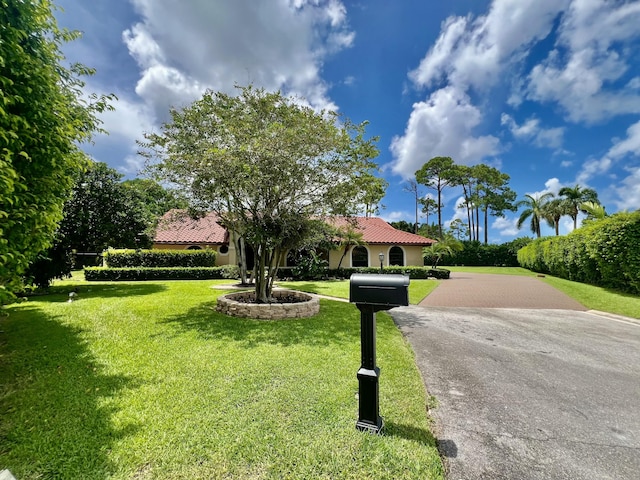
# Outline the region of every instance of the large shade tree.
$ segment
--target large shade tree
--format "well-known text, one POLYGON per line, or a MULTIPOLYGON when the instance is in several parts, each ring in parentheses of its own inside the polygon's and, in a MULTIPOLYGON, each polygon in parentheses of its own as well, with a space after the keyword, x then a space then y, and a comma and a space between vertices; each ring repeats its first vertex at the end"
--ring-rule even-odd
POLYGON ((23 272, 38 253, 52 245, 55 230, 62 216, 63 205, 73 185, 73 175, 84 165, 85 157, 78 148, 78 143, 88 140, 99 123, 94 114, 108 107, 106 98, 84 97, 82 77, 93 72, 80 64, 66 67, 60 48, 61 44, 77 37, 77 33, 59 30, 52 12, 52 3, 48 0, 31 1, 11 0, 0 0, 0 300, 7 297, 6 292, 19 284, 23 272))
POLYGON ((140 152, 148 158, 149 171, 183 189, 195 207, 217 213, 223 223, 251 246, 255 253, 256 302, 269 302, 278 266, 288 251, 300 247, 313 232, 318 218, 330 215, 351 215, 361 207, 363 178, 374 173, 376 166, 370 161, 379 154, 373 139, 364 139, 364 125, 355 125, 343 118, 340 124, 334 112, 317 112, 278 92, 270 92, 248 86, 240 88, 237 96, 216 92, 206 92, 202 98, 181 110, 171 110, 171 121, 162 126, 161 133, 147 133, 140 152))

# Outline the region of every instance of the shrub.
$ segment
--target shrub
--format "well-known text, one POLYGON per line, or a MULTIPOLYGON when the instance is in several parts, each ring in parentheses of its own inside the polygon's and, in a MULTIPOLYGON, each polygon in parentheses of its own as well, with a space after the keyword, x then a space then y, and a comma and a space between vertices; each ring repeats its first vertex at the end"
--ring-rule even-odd
MULTIPOLYGON (((400 266, 383 267, 383 274, 401 274, 408 275, 412 279, 426 279, 431 277, 438 278, 449 278, 450 271, 442 268, 434 269, 428 267, 410 266, 401 267, 400 266)), ((326 276, 347 279, 354 273, 362 273, 375 274, 380 273, 380 267, 360 267, 352 268, 327 269, 326 276)))
POLYGON ((211 267, 215 266, 216 252, 210 249, 200 250, 141 250, 125 249, 121 250, 109 249, 104 254, 104 262, 105 266, 116 268, 135 267, 156 267, 160 268, 171 267, 211 267))
POLYGON ((234 265, 223 265, 219 267, 222 278, 229 279, 238 279, 240 276, 240 274, 238 266, 234 265))
POLYGON ((117 281, 121 280, 132 281, 155 280, 193 280, 216 279, 222 279, 225 271, 222 267, 169 267, 165 268, 131 267, 118 268, 96 267, 85 267, 84 272, 86 281, 117 281))
POLYGON ((441 263, 447 265, 486 266, 519 266, 517 255, 518 250, 533 240, 528 237, 523 237, 501 244, 483 244, 477 241, 462 241, 463 249, 450 255, 443 257, 441 263))
POLYGON ((557 237, 535 240, 518 252, 518 259, 521 266, 537 272, 546 273, 576 281, 640 293, 640 210, 633 213, 619 213, 588 224, 564 237, 557 237))

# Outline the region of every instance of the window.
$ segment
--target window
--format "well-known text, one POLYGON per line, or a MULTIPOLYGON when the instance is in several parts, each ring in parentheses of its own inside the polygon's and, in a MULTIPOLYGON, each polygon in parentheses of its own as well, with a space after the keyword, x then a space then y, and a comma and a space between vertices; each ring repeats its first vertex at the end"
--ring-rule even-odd
POLYGON ((196 245, 192 245, 192 246, 187 247, 187 250, 199 250, 203 249, 201 247, 196 245))
POLYGON ((404 266, 404 253, 401 247, 393 246, 389 251, 389 265, 394 266, 404 266))
POLYGON ((365 247, 361 246, 355 246, 352 251, 352 267, 368 267, 368 251, 365 247))
POLYGON ((229 249, 228 245, 221 245, 218 250, 221 255, 227 255, 229 251, 229 249))

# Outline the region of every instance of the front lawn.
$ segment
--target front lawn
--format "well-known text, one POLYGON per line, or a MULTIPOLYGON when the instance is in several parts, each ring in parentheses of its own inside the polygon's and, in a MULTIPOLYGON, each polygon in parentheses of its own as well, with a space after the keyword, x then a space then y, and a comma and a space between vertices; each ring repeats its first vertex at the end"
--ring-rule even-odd
POLYGON ((424 387, 411 351, 388 315, 379 312, 377 336, 378 364, 381 368, 380 407, 386 425, 385 436, 376 436, 355 430, 357 375, 360 360, 359 314, 354 305, 322 299, 320 314, 312 318, 268 322, 224 317, 213 310, 219 291, 211 288, 215 281, 114 283, 86 283, 73 280, 59 283, 54 293, 7 307, 9 315, 0 319, 0 468, 9 468, 17 478, 121 479, 306 478, 443 478, 442 467, 429 426, 424 387), (79 286, 78 300, 68 304, 68 293, 74 285, 79 286))

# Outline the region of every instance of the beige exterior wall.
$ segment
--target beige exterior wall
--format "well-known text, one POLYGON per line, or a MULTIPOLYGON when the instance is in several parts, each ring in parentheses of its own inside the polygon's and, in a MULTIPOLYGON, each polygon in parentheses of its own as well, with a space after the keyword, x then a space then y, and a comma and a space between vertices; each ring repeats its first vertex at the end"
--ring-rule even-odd
MULTIPOLYGON (((389 255, 390 249, 394 246, 400 247, 404 253, 404 266, 423 266, 422 246, 414 246, 392 245, 364 245, 368 252, 368 266, 373 267, 380 267, 379 254, 383 253, 385 257, 383 263, 384 267, 389 266, 389 255)), ((333 250, 329 252, 329 268, 337 268, 344 251, 342 248, 338 250, 333 250)), ((347 268, 352 267, 352 251, 354 247, 350 247, 349 251, 342 261, 341 266, 347 268)))
MULTIPOLYGON (((177 249, 182 250, 187 249, 191 246, 198 246, 203 249, 208 248, 215 250, 217 252, 216 261, 216 266, 229 265, 237 265, 237 258, 235 248, 232 243, 228 247, 228 254, 220 254, 220 245, 197 244, 154 244, 153 249, 177 249)), ((380 267, 379 254, 382 253, 385 255, 384 266, 390 266, 389 261, 389 254, 390 250, 394 245, 364 245, 368 252, 368 265, 371 267, 380 267)), ((396 245, 404 251, 404 266, 423 266, 422 246, 408 246, 396 245)), ((337 268, 343 253, 342 249, 329 251, 329 268, 333 269, 337 268)), ((352 247, 344 258, 341 266, 347 268, 352 267, 352 247)))

